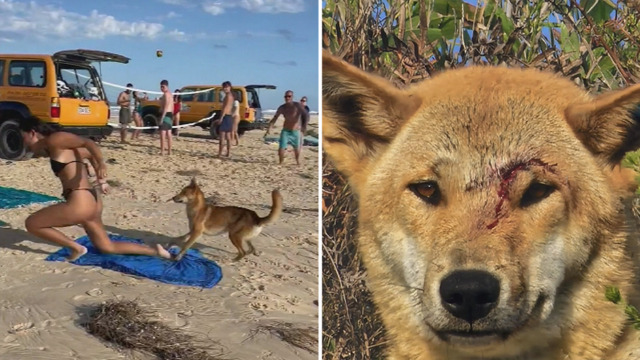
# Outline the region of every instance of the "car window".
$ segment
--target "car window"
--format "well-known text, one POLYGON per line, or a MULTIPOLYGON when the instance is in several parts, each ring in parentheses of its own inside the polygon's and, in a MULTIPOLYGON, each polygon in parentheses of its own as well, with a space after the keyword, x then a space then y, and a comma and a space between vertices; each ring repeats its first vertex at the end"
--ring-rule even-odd
POLYGON ((0 60, 0 86, 4 85, 4 76, 5 60, 0 60))
POLYGON ((260 104, 258 98, 258 96, 254 89, 247 89, 247 93, 248 101, 249 106, 253 108, 260 108, 260 104))
POLYGON ((59 96, 64 97, 70 97, 96 100, 103 99, 103 96, 99 85, 99 81, 97 78, 97 74, 92 68, 63 63, 57 64, 57 84, 59 96))
MULTIPOLYGON (((188 101, 192 101, 196 100, 194 99, 197 94, 187 94, 185 95, 181 95, 180 97, 182 102, 188 101)), ((198 90, 196 89, 182 89, 181 92, 192 92, 198 90)))
POLYGON ((9 85, 13 86, 34 87, 43 87, 46 82, 46 76, 45 63, 42 61, 11 61, 9 65, 9 85))
MULTIPOLYGON (((205 102, 207 101, 206 97, 206 93, 202 92, 196 94, 194 94, 198 102, 205 102)), ((198 91, 202 89, 197 89, 198 91)))

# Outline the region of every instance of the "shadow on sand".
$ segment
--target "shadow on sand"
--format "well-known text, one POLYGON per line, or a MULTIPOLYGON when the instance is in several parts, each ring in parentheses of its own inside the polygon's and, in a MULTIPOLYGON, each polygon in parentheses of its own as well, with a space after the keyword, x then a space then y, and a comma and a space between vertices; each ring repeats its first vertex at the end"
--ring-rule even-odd
POLYGON ((42 254, 50 254, 50 252, 41 249, 37 249, 20 243, 24 241, 30 241, 39 244, 43 244, 52 245, 52 244, 30 234, 23 230, 4 227, 0 227, 0 247, 9 249, 42 254))

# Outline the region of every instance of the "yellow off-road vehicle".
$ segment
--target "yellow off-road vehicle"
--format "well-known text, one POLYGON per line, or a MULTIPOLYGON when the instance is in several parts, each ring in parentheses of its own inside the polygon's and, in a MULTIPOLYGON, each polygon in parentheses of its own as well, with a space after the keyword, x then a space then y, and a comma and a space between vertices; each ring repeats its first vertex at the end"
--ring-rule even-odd
POLYGON ((32 115, 44 121, 59 124, 67 131, 83 136, 100 139, 109 135, 113 128, 107 124, 110 116, 109 104, 99 75, 92 63, 110 61, 128 64, 129 58, 120 55, 94 50, 70 50, 58 52, 52 55, 36 55, 0 54, 0 157, 12 160, 18 160, 24 157, 26 151, 18 125, 20 120, 32 115))
MULTIPOLYGON (((217 127, 211 127, 211 122, 219 118, 224 96, 221 85, 188 85, 180 89, 180 93, 185 93, 205 90, 209 91, 192 94, 180 95, 182 103, 180 115, 180 124, 192 123, 208 117, 214 115, 211 120, 197 124, 204 128, 209 128, 212 136, 217 137, 217 127)), ((261 106, 257 89, 276 89, 275 85, 247 85, 245 86, 232 86, 232 93, 239 102, 240 122, 238 126, 238 132, 241 136, 245 131, 264 128, 267 124, 263 119, 261 106)), ((161 114, 159 100, 146 100, 141 102, 143 119, 145 126, 154 126, 158 124, 158 119, 161 114)))

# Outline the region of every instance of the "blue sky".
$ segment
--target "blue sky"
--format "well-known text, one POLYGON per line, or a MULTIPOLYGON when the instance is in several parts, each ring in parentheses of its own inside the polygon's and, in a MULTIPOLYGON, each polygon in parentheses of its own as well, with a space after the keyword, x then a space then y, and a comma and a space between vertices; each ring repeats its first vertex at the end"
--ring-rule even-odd
MULTIPOLYGON (((159 80, 168 79, 172 89, 193 84, 219 84, 226 80, 238 85, 257 84, 270 84, 278 86, 276 90, 260 90, 260 98, 264 109, 273 109, 283 102, 284 90, 292 89, 296 100, 306 94, 311 110, 318 110, 319 38, 318 2, 314 0, 123 0, 98 1, 57 0, 0 0, 0 53, 53 53, 60 50, 84 48, 114 52, 131 58, 129 64, 101 63, 103 81, 123 85, 131 81, 137 88, 159 91, 159 80), (156 57, 156 50, 163 50, 163 58, 156 57)), ((119 89, 105 86, 110 101, 115 101, 119 89)))

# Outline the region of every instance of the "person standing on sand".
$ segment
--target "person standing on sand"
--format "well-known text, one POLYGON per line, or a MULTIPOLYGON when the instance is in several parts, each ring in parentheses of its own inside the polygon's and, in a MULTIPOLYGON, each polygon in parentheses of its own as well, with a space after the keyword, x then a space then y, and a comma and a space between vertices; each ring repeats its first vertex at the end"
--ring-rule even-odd
POLYGON ((133 86, 130 82, 125 86, 129 89, 123 91, 119 94, 117 99, 117 103, 120 107, 119 116, 120 131, 121 139, 121 143, 126 143, 126 134, 132 120, 131 111, 129 108, 132 100, 131 97, 131 90, 130 90, 133 86))
MULTIPOLYGON (((135 90, 131 94, 131 99, 129 109, 130 107, 132 118, 136 127, 142 127, 143 123, 141 113, 141 101, 140 96, 135 90)), ((134 129, 132 136, 131 135, 131 140, 138 139, 142 129, 134 129)))
POLYGON ((160 88, 163 93, 160 99, 160 102, 162 110, 159 127, 160 131, 160 149, 161 147, 160 156, 164 155, 165 143, 165 138, 167 143, 167 155, 171 155, 172 142, 172 138, 173 112, 174 107, 172 94, 169 90, 169 85, 167 80, 162 80, 160 84, 160 88))
POLYGON ((239 110, 240 104, 238 100, 237 99, 233 101, 232 109, 233 125, 233 130, 231 135, 231 139, 235 141, 235 145, 237 146, 239 145, 239 141, 238 128, 240 120, 240 115, 239 110))
POLYGON ((310 109, 307 104, 307 98, 308 97, 304 96, 300 99, 300 104, 303 106, 307 113, 308 115, 310 111, 310 109))
POLYGON ((293 91, 287 90, 284 95, 285 103, 279 106, 268 126, 264 138, 268 135, 272 127, 280 115, 284 115, 284 122, 280 137, 278 153, 279 157, 279 164, 283 163, 285 151, 288 145, 291 144, 293 148, 297 165, 300 165, 300 150, 302 146, 301 136, 300 132, 305 133, 308 120, 308 113, 300 103, 293 101, 293 91))
POLYGON ((231 134, 233 130, 233 114, 232 110, 234 97, 231 91, 231 84, 228 80, 222 83, 222 88, 225 95, 222 105, 219 130, 219 150, 218 157, 221 157, 226 141, 226 157, 230 157, 231 138, 231 134))
POLYGON ((176 139, 177 139, 179 135, 179 131, 177 127, 180 123, 180 115, 181 107, 182 103, 181 102, 180 91, 181 90, 177 89, 174 92, 173 103, 174 101, 173 112, 174 122, 174 126, 176 126, 173 131, 173 135, 175 135, 176 139))
POLYGON ((30 215, 25 222, 26 230, 35 236, 70 249, 71 253, 67 260, 72 262, 88 252, 86 248, 72 240, 56 228, 78 224, 83 227, 90 240, 100 252, 110 254, 130 254, 156 256, 171 259, 170 253, 159 244, 155 247, 125 242, 114 242, 110 240, 104 228, 102 217, 103 204, 96 188, 105 194, 108 189, 106 181, 106 167, 99 147, 91 140, 66 132, 57 124, 47 124, 33 116, 20 121, 19 125, 24 143, 35 154, 44 155, 50 158, 51 169, 62 185, 64 202, 48 206, 30 215), (98 186, 90 184, 89 178, 89 163, 97 176, 98 186), (88 164, 83 161, 88 160, 88 164))

